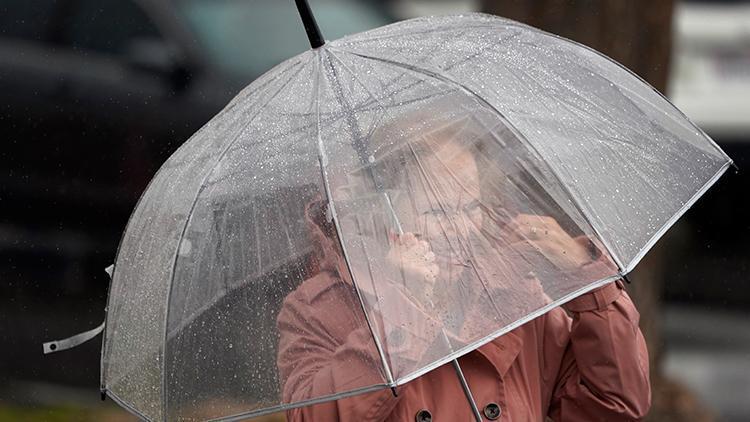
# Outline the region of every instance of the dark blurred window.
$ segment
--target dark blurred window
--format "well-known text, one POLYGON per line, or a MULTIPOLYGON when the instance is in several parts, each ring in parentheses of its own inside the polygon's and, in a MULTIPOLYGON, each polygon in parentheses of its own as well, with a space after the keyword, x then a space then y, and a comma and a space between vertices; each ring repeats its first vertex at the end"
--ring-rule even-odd
POLYGON ((55 0, 0 0, 0 37, 35 40, 40 40, 44 39, 52 17, 55 11, 58 2, 55 0))
POLYGON ((130 0, 77 0, 66 24, 64 42, 79 50, 91 50, 99 52, 117 54, 126 51, 132 40, 160 38, 159 32, 149 17, 140 7, 130 0))

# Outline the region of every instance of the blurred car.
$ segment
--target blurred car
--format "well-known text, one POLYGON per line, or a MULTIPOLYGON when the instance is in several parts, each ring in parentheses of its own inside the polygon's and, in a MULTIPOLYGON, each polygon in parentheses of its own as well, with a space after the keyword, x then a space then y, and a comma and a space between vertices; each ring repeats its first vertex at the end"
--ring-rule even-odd
MULTIPOLYGON (((3 146, 0 152, 0 256, 6 262, 26 262, 33 268, 41 255, 67 268, 98 254, 97 271, 103 260, 113 260, 120 234, 138 198, 159 166, 177 147, 221 109, 243 87, 277 63, 310 47, 292 1, 264 0, 5 0, 0 3, 0 132, 3 146)), ((371 1, 321 0, 312 4, 324 34, 331 39, 391 22, 392 18, 381 6, 371 1)), ((79 272, 65 271, 68 285, 83 276, 79 272)), ((17 275, 6 273, 0 268, 0 280, 17 275)), ((61 275, 47 268, 47 278, 61 275)))

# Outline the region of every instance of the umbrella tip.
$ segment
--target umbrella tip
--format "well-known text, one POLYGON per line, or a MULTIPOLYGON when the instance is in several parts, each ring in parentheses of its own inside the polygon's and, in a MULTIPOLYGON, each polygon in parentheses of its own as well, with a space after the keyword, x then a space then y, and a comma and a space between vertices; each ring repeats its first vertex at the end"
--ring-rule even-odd
POLYGON ((307 0, 295 0, 296 5, 312 48, 316 49, 324 45, 325 42, 307 0))

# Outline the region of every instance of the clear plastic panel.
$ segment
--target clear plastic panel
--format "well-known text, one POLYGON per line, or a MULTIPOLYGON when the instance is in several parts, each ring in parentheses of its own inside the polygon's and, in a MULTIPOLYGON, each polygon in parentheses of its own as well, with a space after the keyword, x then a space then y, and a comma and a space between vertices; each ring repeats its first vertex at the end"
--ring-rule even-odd
POLYGON ((503 114, 539 152, 569 190, 625 269, 632 268, 651 244, 705 185, 726 166, 729 160, 718 147, 657 92, 624 68, 592 50, 521 24, 487 15, 469 15, 418 19, 409 24, 410 34, 398 24, 337 41, 334 46, 360 54, 403 63, 443 75, 482 97, 503 114))
POLYGON ((130 220, 119 250, 110 295, 102 369, 103 385, 121 401, 138 410, 143 416, 156 420, 163 419, 163 404, 164 342, 167 299, 175 257, 181 235, 195 198, 207 170, 218 158, 228 142, 241 131, 243 119, 255 111, 255 106, 266 98, 263 90, 270 92, 275 85, 290 77, 298 61, 293 61, 279 66, 277 73, 260 79, 244 91, 239 97, 248 97, 245 102, 236 102, 227 107, 224 113, 207 124, 180 148, 162 167, 139 202, 130 220))
POLYGON ((543 311, 545 307, 597 281, 616 275, 617 271, 593 231, 536 154, 495 111, 461 89, 424 74, 331 50, 324 55, 326 85, 321 98, 327 114, 348 116, 320 128, 328 149, 331 191, 349 263, 395 380, 404 380, 452 357, 543 311), (407 91, 393 92, 388 87, 407 86, 407 91))

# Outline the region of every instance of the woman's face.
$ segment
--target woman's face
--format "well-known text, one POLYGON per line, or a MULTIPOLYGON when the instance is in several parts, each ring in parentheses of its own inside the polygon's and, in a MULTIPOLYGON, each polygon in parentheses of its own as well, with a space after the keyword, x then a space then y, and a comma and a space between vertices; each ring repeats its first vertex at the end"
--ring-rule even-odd
POLYGON ((454 139, 426 142, 427 147, 413 159, 405 173, 409 179, 407 196, 398 202, 400 207, 407 207, 396 210, 398 215, 408 216, 409 221, 401 223, 404 231, 414 233, 417 238, 428 242, 439 264, 466 265, 467 259, 476 253, 476 244, 484 219, 484 212, 480 199, 479 169, 470 145, 454 139))

